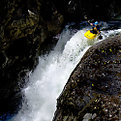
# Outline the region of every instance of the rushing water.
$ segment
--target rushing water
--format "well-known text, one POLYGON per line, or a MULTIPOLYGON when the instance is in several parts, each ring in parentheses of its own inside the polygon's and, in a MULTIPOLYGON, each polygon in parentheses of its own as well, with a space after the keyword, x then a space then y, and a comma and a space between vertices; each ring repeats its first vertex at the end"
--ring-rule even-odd
MULTIPOLYGON (((62 92, 63 88, 67 81, 71 73, 80 60, 83 55, 90 46, 99 41, 100 40, 95 40, 91 42, 84 37, 84 34, 88 28, 84 28, 80 30, 71 29, 70 30, 68 25, 63 31, 60 36, 57 44, 53 50, 48 54, 42 55, 39 59, 39 63, 37 67, 34 71, 30 76, 28 85, 27 86, 23 91, 25 95, 25 100, 23 100, 23 104, 22 108, 17 115, 12 118, 12 121, 51 121, 54 114, 54 112, 56 108, 56 100, 61 92, 62 92)), ((102 32, 103 39, 104 38, 120 33, 120 29, 116 30, 113 30, 102 32)))

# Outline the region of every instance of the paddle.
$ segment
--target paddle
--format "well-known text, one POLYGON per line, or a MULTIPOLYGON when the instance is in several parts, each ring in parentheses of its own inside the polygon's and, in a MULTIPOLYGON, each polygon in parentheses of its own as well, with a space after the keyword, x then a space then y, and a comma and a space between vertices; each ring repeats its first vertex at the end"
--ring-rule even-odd
POLYGON ((93 23, 94 19, 89 20, 87 16, 85 14, 84 18, 89 24, 92 23, 93 23))

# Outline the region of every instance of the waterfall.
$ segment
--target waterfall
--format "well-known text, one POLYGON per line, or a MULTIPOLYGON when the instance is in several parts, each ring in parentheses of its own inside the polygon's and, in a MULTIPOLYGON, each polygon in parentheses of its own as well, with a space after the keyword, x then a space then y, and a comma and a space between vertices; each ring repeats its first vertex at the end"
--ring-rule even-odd
MULTIPOLYGON (((25 100, 23 100, 23 104, 22 108, 18 113, 17 115, 12 118, 12 121, 51 121, 54 114, 54 112, 56 108, 56 100, 63 89, 71 73, 78 63, 83 55, 89 47, 93 44, 97 42, 98 41, 92 41, 90 45, 89 40, 84 37, 84 33, 86 32, 86 29, 78 30, 76 33, 68 28, 64 29, 60 36, 57 44, 53 50, 48 54, 43 55, 39 57, 39 63, 34 72, 30 75, 29 82, 26 88, 22 90, 25 95, 25 100)), ((104 32, 102 34, 104 38, 109 36, 117 32, 120 32, 121 30, 116 30, 116 32, 112 31, 104 32)))

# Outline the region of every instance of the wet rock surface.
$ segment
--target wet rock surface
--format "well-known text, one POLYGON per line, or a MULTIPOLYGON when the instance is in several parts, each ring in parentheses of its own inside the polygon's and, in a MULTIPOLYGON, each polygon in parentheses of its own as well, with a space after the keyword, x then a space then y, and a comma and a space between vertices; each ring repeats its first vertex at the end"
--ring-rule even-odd
POLYGON ((53 121, 87 121, 85 120, 104 121, 117 121, 121 120, 121 89, 121 35, 118 35, 112 38, 108 38, 94 45, 90 48, 88 50, 83 57, 80 62, 72 73, 66 85, 65 86, 63 91, 57 100, 57 108, 53 121))
POLYGON ((60 32, 62 27, 61 28, 63 21, 63 17, 55 8, 53 3, 41 0, 26 0, 28 1, 21 0, 15 1, 17 0, 1 0, 0 3, 0 15, 1 13, 0 20, 0 73, 0 116, 3 114, 8 113, 12 113, 17 112, 18 107, 21 103, 21 99, 23 96, 20 91, 24 87, 27 82, 27 79, 29 75, 29 71, 35 70, 34 69, 38 63, 38 57, 41 52, 41 48, 46 48, 46 44, 42 44, 47 41, 51 41, 50 44, 52 41, 52 37, 60 32))

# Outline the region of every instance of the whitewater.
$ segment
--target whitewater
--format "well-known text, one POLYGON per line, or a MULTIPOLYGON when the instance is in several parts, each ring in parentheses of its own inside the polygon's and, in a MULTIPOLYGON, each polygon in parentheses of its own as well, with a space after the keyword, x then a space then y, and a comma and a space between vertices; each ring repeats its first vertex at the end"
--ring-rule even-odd
POLYGON ((89 47, 96 43, 110 36, 112 36, 116 34, 121 33, 121 29, 114 30, 110 30, 105 32, 101 32, 103 39, 101 40, 94 39, 96 40, 90 41, 84 37, 84 34, 88 28, 83 28, 82 30, 78 30, 74 31, 74 29, 69 29, 67 25, 61 34, 60 34, 58 42, 53 50, 51 50, 49 54, 46 54, 39 57, 39 63, 33 73, 30 73, 29 82, 26 87, 22 91, 22 92, 25 96, 24 100, 23 101, 22 108, 18 113, 18 114, 14 116, 11 120, 12 121, 52 121, 53 116, 56 109, 56 99, 58 98, 64 87, 64 86, 68 80, 69 77, 72 72, 81 59, 82 57, 89 47))

